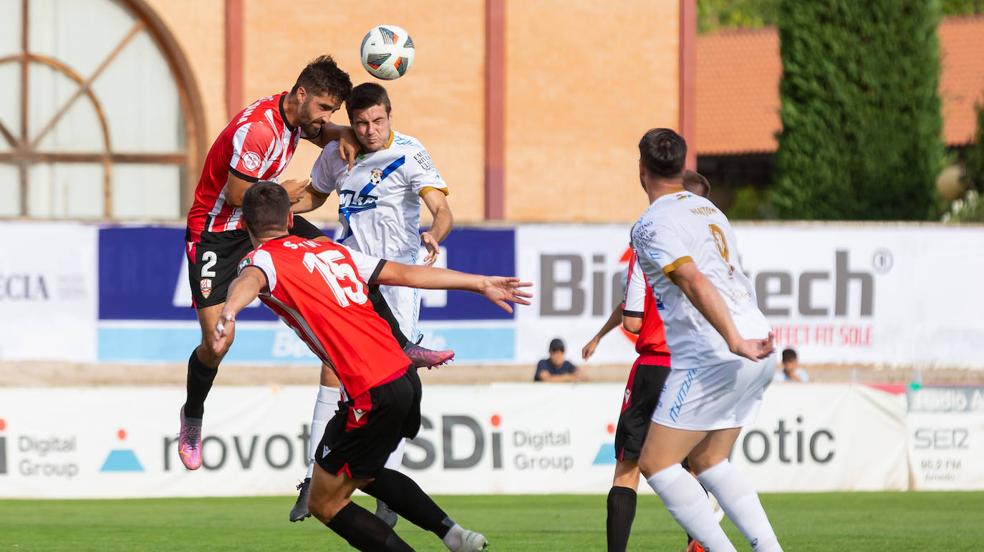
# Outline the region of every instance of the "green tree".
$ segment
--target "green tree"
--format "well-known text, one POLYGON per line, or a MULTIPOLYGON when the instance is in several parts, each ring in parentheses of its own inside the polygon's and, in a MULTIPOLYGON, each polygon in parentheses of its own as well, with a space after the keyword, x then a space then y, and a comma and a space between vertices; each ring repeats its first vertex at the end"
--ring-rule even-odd
POLYGON ((984 193, 984 97, 982 101, 976 105, 977 119, 977 127, 974 142, 968 147, 965 169, 965 179, 971 188, 984 193))
POLYGON ((779 218, 875 220, 896 219, 924 219, 937 214, 935 180, 942 167, 945 153, 941 135, 942 121, 938 88, 940 69, 937 28, 941 9, 938 0, 819 0, 811 2, 780 0, 778 15, 783 75, 780 87, 782 127, 776 161, 777 175, 771 199, 779 218))

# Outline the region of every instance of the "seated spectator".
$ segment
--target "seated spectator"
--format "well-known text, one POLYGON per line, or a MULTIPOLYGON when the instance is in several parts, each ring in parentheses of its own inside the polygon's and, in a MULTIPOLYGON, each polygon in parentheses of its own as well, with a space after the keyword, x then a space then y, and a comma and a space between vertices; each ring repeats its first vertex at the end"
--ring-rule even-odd
POLYGON ((549 357, 538 362, 536 371, 534 381, 539 382, 566 382, 579 381, 583 379, 577 368, 570 362, 565 359, 565 346, 563 340, 556 338, 549 343, 549 357))
POLYGON ((773 380, 775 382, 792 382, 805 383, 810 381, 806 370, 798 366, 798 356, 795 350, 788 348, 782 351, 781 358, 781 370, 777 371, 773 380))

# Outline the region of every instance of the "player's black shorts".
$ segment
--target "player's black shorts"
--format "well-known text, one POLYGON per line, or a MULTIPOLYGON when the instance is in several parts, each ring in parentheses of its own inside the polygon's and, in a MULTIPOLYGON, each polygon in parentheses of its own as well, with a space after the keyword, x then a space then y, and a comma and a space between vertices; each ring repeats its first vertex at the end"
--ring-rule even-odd
POLYGON ((618 420, 615 437, 616 458, 621 461, 638 459, 648 431, 652 416, 661 394, 670 371, 669 367, 641 363, 639 358, 632 367, 627 383, 623 399, 621 412, 618 420))
POLYGON ((343 473, 352 478, 359 479, 373 478, 382 470, 389 456, 403 438, 414 438, 419 430, 421 422, 420 404, 422 395, 421 384, 415 368, 409 368, 406 372, 390 382, 379 385, 358 396, 340 404, 340 408, 329 422, 315 455, 318 465, 327 472, 337 475, 343 473))
MULTIPOLYGON (((229 286, 236 277, 239 261, 253 249, 247 231, 241 229, 219 232, 202 232, 199 242, 188 242, 189 282, 195 308, 201 308, 225 303, 229 286)), ((289 234, 309 239, 325 236, 320 230, 304 218, 295 215, 289 234)))

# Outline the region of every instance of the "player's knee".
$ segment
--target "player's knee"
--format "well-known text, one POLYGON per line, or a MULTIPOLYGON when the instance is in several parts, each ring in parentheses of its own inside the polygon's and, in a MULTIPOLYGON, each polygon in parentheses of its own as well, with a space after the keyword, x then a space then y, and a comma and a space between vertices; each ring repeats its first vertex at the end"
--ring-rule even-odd
POLYGON ((308 510, 313 516, 323 523, 329 523, 334 517, 345 505, 349 501, 345 500, 335 500, 329 495, 323 495, 313 491, 308 500, 308 510))
POLYGON ((638 464, 638 468, 646 479, 650 478, 653 474, 657 472, 660 468, 655 458, 644 453, 639 459, 638 464))
POLYGON ((695 474, 699 474, 716 465, 726 459, 707 451, 697 453, 693 453, 687 457, 690 468, 695 474))
POLYGON ((204 364, 217 366, 229 350, 234 340, 234 333, 220 346, 217 345, 217 342, 212 335, 208 335, 204 336, 202 346, 199 350, 199 357, 204 364))

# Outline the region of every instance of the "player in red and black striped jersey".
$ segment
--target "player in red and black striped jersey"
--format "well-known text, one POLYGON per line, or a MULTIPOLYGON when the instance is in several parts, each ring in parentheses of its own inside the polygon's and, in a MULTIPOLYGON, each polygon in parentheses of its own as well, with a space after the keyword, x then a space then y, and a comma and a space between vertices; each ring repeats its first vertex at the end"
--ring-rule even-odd
MULTIPOLYGON (((662 319, 659 314, 661 306, 638 263, 633 251, 626 273, 624 302, 615 308, 603 327, 582 349, 582 357, 586 360, 592 356, 601 339, 621 323, 626 331, 636 335, 635 347, 638 357, 630 371, 616 428, 615 444, 616 452, 616 464, 612 487, 607 500, 608 511, 606 532, 609 552, 625 552, 635 512, 640 471, 638 461, 649 427, 651 416, 660 398, 671 364, 671 352, 667 345, 662 319)), ((710 192, 710 183, 699 172, 684 171, 683 184, 688 191, 706 198, 710 192)), ((698 552, 703 550, 700 544, 688 538, 688 552, 698 552)))
POLYGON ((244 259, 213 332, 212 348, 221 352, 233 330, 237 313, 258 297, 293 329, 322 361, 335 371, 344 388, 344 400, 325 432, 319 447, 308 506, 312 514, 359 550, 411 550, 386 523, 349 500, 356 488, 384 501, 402 517, 437 535, 450 550, 465 552, 485 549, 485 538, 454 523, 409 477, 384 467, 387 459, 401 438, 414 438, 420 426, 421 385, 415 369, 383 321, 374 311, 368 297, 369 284, 396 285, 428 289, 455 289, 477 292, 510 313, 509 303, 529 304, 526 284, 515 278, 482 276, 435 268, 390 262, 345 248, 339 244, 289 236, 290 204, 286 190, 274 183, 261 181, 247 190, 243 204, 245 222, 255 250, 244 259))

